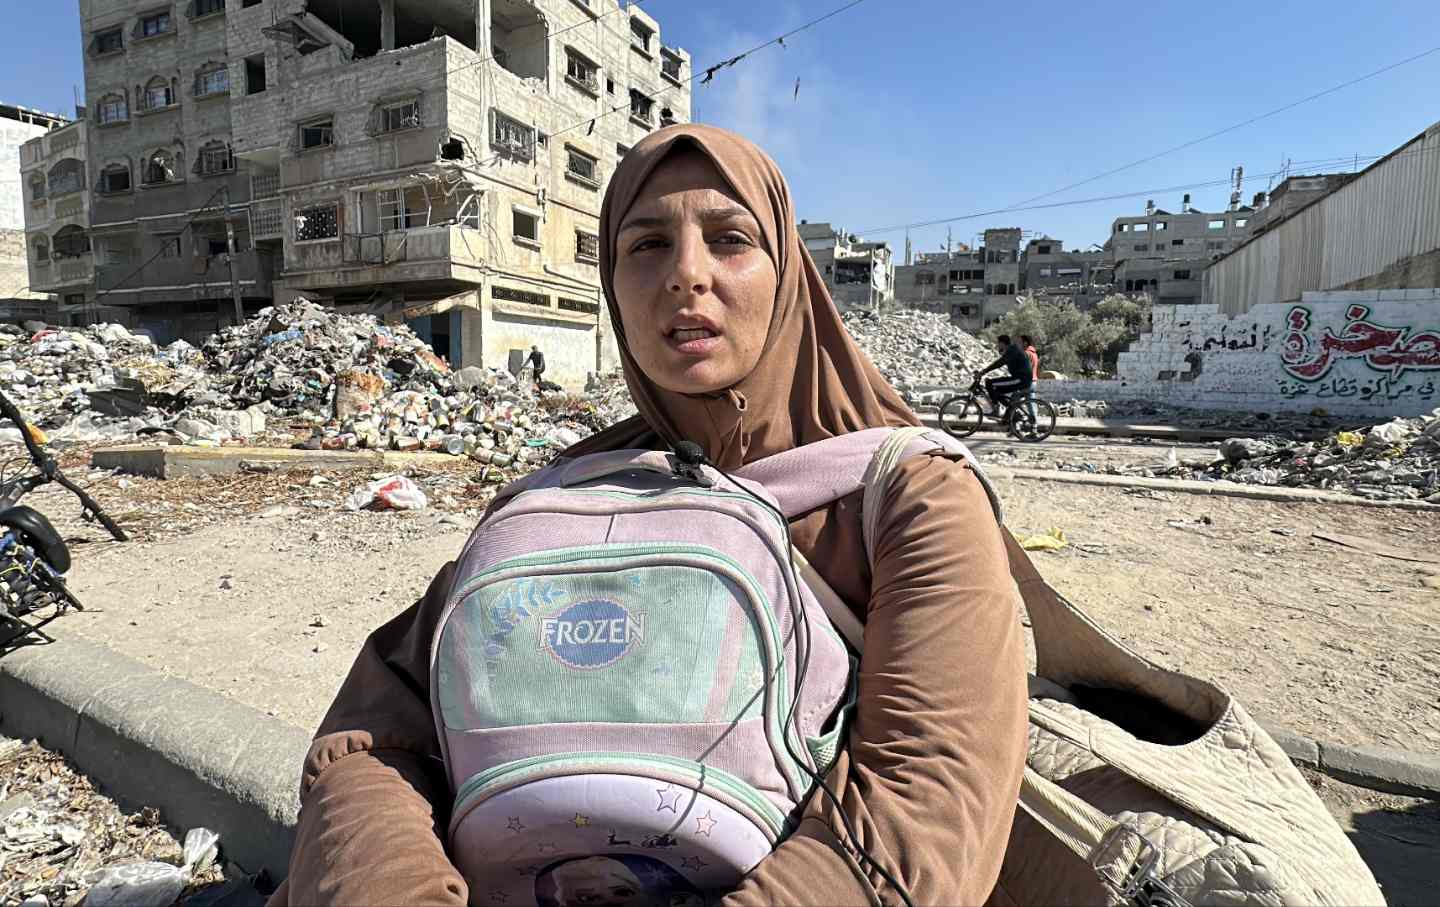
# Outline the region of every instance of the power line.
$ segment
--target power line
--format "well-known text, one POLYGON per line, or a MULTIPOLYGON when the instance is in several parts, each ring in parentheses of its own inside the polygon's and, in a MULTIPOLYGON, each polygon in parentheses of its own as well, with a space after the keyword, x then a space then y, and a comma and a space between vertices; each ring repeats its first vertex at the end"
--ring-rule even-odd
POLYGON ((1352 86, 1439 52, 1440 45, 1362 75, 1235 124, 1069 185, 1025 199, 1010 206, 981 214, 919 222, 898 227, 864 231, 870 233, 892 232, 899 229, 931 226, 993 213, 1005 213, 1013 211, 1034 210, 1025 206, 1045 198, 1062 193, 1133 168, 1237 130, 1352 86))

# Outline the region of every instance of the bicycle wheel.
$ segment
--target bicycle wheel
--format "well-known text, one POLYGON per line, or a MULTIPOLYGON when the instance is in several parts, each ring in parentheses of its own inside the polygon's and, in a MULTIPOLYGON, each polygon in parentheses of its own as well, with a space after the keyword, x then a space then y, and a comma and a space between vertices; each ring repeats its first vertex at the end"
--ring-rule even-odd
POLYGON ((968 437, 978 431, 983 422, 984 416, 982 408, 973 393, 948 397, 941 405, 939 412, 939 423, 941 428, 954 438, 968 437))
POLYGON ((1053 433, 1058 415, 1052 404, 1045 400, 1035 399, 1017 402, 1007 415, 1007 422, 1010 433, 1020 440, 1027 442, 1038 442, 1047 438, 1053 433))

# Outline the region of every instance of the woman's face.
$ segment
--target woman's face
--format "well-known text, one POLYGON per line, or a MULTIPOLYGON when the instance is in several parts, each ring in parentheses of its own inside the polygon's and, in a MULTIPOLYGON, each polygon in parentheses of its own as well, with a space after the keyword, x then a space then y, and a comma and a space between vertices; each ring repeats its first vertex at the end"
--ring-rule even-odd
POLYGON ((737 383, 755 368, 764 347, 775 302, 778 279, 775 265, 765 248, 759 225, 705 154, 689 148, 671 155, 651 174, 620 226, 614 257, 614 287, 629 347, 645 376, 665 389, 685 395, 718 392, 737 383))

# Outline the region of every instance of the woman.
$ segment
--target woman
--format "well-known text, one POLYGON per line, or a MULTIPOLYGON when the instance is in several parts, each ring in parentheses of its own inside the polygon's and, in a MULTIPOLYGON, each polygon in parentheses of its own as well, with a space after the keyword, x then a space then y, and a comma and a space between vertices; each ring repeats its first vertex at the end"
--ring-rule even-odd
MULTIPOLYGON (((990 896, 1006 846, 1025 755, 1026 701, 1022 637, 1002 537, 979 481, 964 464, 920 456, 904 463, 883 506, 871 575, 863 545, 858 494, 792 521, 795 545, 866 622, 857 714, 847 748, 828 780, 857 831, 853 842, 829 801, 813 797, 800 827, 751 873, 725 904, 867 904, 902 900, 877 872, 854 869, 858 844, 883 865, 917 904, 976 904, 990 896)), ((745 139, 716 128, 685 124, 656 132, 631 150, 612 178, 601 215, 601 275, 629 387, 640 415, 579 444, 570 454, 696 441, 726 470, 798 445, 863 428, 917 424, 914 416, 849 338, 795 227, 788 187, 773 162, 745 139)), ((332 903, 462 904, 469 894, 442 844, 449 799, 429 704, 429 648, 454 568, 450 564, 434 579, 427 597, 371 635, 322 725, 305 765, 303 802, 289 879, 271 905, 332 903)))

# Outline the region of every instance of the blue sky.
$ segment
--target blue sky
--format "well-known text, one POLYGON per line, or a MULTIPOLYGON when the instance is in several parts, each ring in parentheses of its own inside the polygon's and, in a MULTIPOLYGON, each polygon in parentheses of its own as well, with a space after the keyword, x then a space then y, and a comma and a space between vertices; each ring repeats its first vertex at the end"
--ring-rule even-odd
MULTIPOLYGON (((743 61, 694 91, 699 119, 740 130, 774 154, 791 181, 799 215, 856 231, 1004 208, 1194 139, 1440 45, 1440 5, 1431 0, 1385 0, 1367 7, 1337 0, 1316 0, 1302 6, 1213 0, 1204 4, 1111 2, 992 5, 930 0, 867 0, 857 7, 743 61)), ((1246 169, 1244 198, 1266 188, 1283 163, 1383 155, 1440 119, 1440 52, 1204 143, 1041 201, 1048 203, 1225 180, 1237 163, 1246 169)), ((0 99, 67 113, 82 73, 77 0, 34 4, 0 36, 0 99)), ((643 4, 661 21, 663 41, 690 50, 698 71, 844 4, 844 0, 649 0, 643 4)), ((1184 189, 1125 199, 958 221, 952 227, 955 242, 969 242, 986 226, 1016 226, 1061 238, 1071 248, 1105 240, 1112 217, 1142 211, 1146 196, 1173 211, 1184 189)), ((1190 189, 1199 208, 1223 208, 1227 186, 1190 189)), ((912 231, 917 251, 943 246, 945 226, 912 231)), ((905 233, 869 234, 890 241, 900 254, 905 233)))

